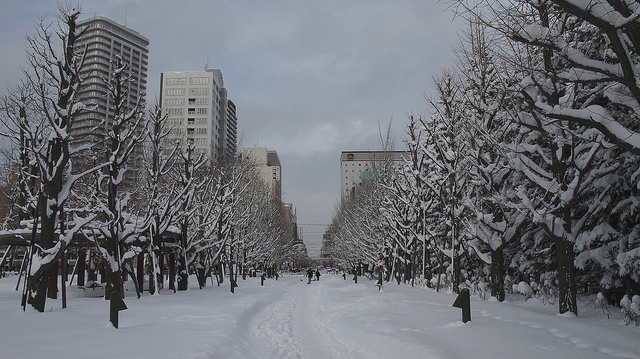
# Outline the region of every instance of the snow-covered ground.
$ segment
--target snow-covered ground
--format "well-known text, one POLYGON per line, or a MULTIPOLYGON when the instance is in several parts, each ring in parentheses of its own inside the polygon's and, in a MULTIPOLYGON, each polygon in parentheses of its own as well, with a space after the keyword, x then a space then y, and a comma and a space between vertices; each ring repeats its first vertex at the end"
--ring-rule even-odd
MULTIPOLYGON (((262 287, 258 278, 241 281, 235 294, 231 294, 227 283, 176 293, 166 290, 155 296, 144 295, 140 300, 130 293, 125 300, 128 310, 120 312, 118 330, 109 324, 109 302, 102 299, 78 297, 69 299, 67 308, 62 311, 60 301, 48 300, 47 312, 22 311, 19 292, 14 291, 16 277, 0 279, 0 358, 325 358, 581 358, 640 358, 640 327, 624 325, 616 309, 611 309, 614 315, 609 319, 591 304, 583 303, 580 318, 556 315, 557 307, 533 301, 523 302, 515 296, 503 304, 471 297, 472 322, 462 324, 460 309, 451 307, 456 295, 387 283, 383 292, 379 292, 372 282, 363 278, 356 284, 339 276, 324 274, 320 281, 309 284, 301 276, 284 274, 278 281, 268 279, 262 287)), ((69 297, 79 293, 71 288, 69 297)))

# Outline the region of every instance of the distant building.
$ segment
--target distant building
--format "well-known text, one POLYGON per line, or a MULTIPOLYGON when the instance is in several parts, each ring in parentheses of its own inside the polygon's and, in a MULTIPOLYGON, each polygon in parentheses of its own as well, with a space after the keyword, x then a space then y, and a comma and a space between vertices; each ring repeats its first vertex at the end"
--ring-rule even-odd
POLYGON ((290 233, 291 238, 297 243, 298 237, 297 216, 296 212, 292 203, 283 203, 281 204, 281 208, 283 216, 283 220, 286 228, 290 233))
POLYGON ((223 124, 221 132, 222 143, 223 145, 221 146, 223 158, 235 157, 237 153, 237 112, 235 103, 228 99, 227 106, 227 115, 223 124))
POLYGON ((272 196, 278 203, 282 202, 282 190, 281 165, 276 151, 270 150, 264 147, 246 147, 241 150, 243 158, 251 160, 257 165, 260 172, 265 183, 270 190, 272 196))
POLYGON ((286 203, 282 202, 281 207, 282 207, 283 217, 285 225, 290 226, 292 226, 296 224, 297 219, 294 207, 292 203, 286 203))
POLYGON ((353 197, 357 190, 362 184, 364 180, 371 179, 375 179, 378 174, 376 168, 382 165, 385 161, 400 162, 407 153, 404 151, 342 151, 340 159, 341 195, 341 199, 349 199, 353 197))
MULTIPOLYGON (((78 94, 88 110, 74 122, 71 132, 78 144, 98 144, 102 142, 106 133, 111 127, 114 115, 113 100, 107 93, 108 89, 106 81, 111 81, 114 71, 111 62, 119 55, 129 66, 132 79, 127 85, 128 99, 131 108, 141 96, 143 102, 147 87, 148 49, 149 40, 135 31, 104 17, 98 16, 77 22, 78 30, 84 31, 76 43, 75 51, 86 51, 84 63, 79 73, 84 79, 84 83, 79 89, 78 94)), ((97 145, 93 150, 100 151, 97 145)), ((144 101, 141 106, 144 110, 144 101)))
POLYGON ((236 151, 237 131, 237 117, 235 104, 227 98, 227 92, 225 88, 221 71, 217 69, 208 69, 204 71, 189 71, 165 72, 161 74, 161 91, 160 100, 163 112, 167 117, 166 127, 170 129, 169 135, 164 139, 166 151, 170 151, 174 142, 179 141, 184 145, 191 143, 195 145, 196 151, 205 155, 208 159, 210 166, 215 166, 229 156, 234 156, 236 151))

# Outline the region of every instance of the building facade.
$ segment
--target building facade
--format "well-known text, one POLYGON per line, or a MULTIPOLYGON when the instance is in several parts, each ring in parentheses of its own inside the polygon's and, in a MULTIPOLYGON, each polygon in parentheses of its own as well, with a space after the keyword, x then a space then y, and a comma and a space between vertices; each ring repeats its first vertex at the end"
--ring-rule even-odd
POLYGON ((223 158, 233 157, 237 155, 237 117, 236 106, 234 102, 228 99, 227 106, 227 113, 225 121, 224 120, 221 133, 222 139, 222 154, 223 158))
POLYGON ((98 144, 102 142, 106 133, 111 127, 114 112, 112 100, 108 94, 108 88, 107 83, 111 81, 114 71, 112 63, 118 55, 129 65, 131 80, 127 85, 129 107, 133 108, 139 99, 143 101, 141 105, 143 109, 147 83, 148 53, 149 40, 135 31, 104 17, 97 16, 85 20, 79 21, 77 26, 82 33, 76 43, 76 51, 86 51, 84 63, 80 71, 80 75, 84 80, 83 84, 79 89, 79 95, 88 110, 75 121, 71 130, 75 140, 83 144, 87 143, 98 144))
POLYGON ((206 71, 189 71, 165 72, 161 74, 160 102, 164 113, 167 117, 166 127, 171 131, 165 140, 165 150, 170 151, 174 143, 178 140, 184 147, 188 142, 195 146, 196 152, 204 154, 208 159, 210 167, 220 163, 228 156, 234 156, 236 151, 237 131, 237 117, 235 104, 227 98, 227 94, 220 69, 206 69, 206 71))
POLYGON ((262 177, 272 196, 278 203, 282 203, 282 173, 281 166, 277 152, 263 147, 246 147, 241 150, 243 158, 253 161, 262 177))
POLYGON ((378 168, 388 162, 395 163, 401 162, 406 155, 406 151, 342 151, 340 159, 341 193, 341 199, 352 199, 355 194, 364 181, 370 179, 375 179, 378 174, 378 168))
POLYGON ((291 232, 289 234, 295 244, 297 242, 299 237, 298 235, 297 216, 296 211, 292 203, 287 203, 281 202, 281 210, 283 217, 283 221, 286 229, 291 232))

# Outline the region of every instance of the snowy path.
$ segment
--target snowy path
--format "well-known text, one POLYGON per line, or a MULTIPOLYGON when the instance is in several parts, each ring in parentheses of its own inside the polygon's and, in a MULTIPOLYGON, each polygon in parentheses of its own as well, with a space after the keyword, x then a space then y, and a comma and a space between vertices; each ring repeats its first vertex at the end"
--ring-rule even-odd
POLYGON ((332 358, 357 358, 361 356, 351 352, 337 341, 326 328, 325 324, 319 316, 318 310, 321 287, 318 282, 314 282, 310 285, 304 285, 299 282, 293 281, 294 285, 290 285, 280 300, 269 305, 257 315, 251 327, 253 334, 262 340, 268 349, 261 350, 261 357, 268 358, 307 358, 311 359, 332 358))
POLYGON ((580 303, 581 317, 557 316, 556 307, 513 296, 504 304, 472 298, 472 322, 460 323, 460 310, 451 307, 456 295, 388 283, 380 294, 372 281, 363 279, 357 284, 343 280, 341 276, 324 275, 319 282, 306 283, 301 276, 283 275, 279 281, 267 280, 262 287, 257 277, 242 281, 234 294, 229 293, 228 282, 198 290, 195 283, 185 292, 162 291, 160 295, 136 298, 129 292, 125 301, 129 309, 119 314, 120 329, 115 329, 108 322, 108 301, 91 298, 69 298, 67 309, 62 310, 58 301, 48 301, 46 313, 22 312, 19 292, 14 291, 15 281, 10 278, 0 278, 0 358, 131 358, 144 359, 181 358, 204 359, 218 358, 231 359, 273 358, 296 359, 337 358, 373 359, 400 358, 457 359, 517 358, 522 359, 553 358, 599 359, 640 358, 640 327, 623 325, 618 311, 612 307, 612 318, 608 319, 589 302, 580 303))

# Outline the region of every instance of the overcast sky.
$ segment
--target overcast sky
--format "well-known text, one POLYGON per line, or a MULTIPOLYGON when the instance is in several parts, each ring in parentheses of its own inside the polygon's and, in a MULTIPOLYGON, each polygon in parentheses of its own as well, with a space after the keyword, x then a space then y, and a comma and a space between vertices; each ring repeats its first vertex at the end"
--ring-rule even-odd
MULTIPOLYGON (((294 203, 311 255, 320 251, 318 241, 325 228, 316 224, 329 224, 340 193, 339 157, 342 151, 379 149, 379 123, 384 127, 391 121, 397 138, 396 148, 400 149, 408 114, 424 113, 428 107, 425 98, 432 93, 432 77, 451 66, 453 59, 451 48, 457 41, 456 25, 444 2, 433 0, 304 1, 238 0, 219 1, 205 0, 180 1, 170 0, 76 0, 68 2, 82 5, 82 19, 95 15, 107 17, 138 32, 150 40, 149 55, 148 93, 150 101, 159 95, 160 72, 169 71, 203 71, 207 66, 221 69, 229 97, 237 106, 240 147, 258 146, 277 151, 282 165, 284 201, 294 203)), ((35 20, 46 15, 52 21, 57 14, 57 0, 1 0, 0 5, 0 92, 19 82, 20 67, 25 65, 25 35, 34 34, 35 20)))

